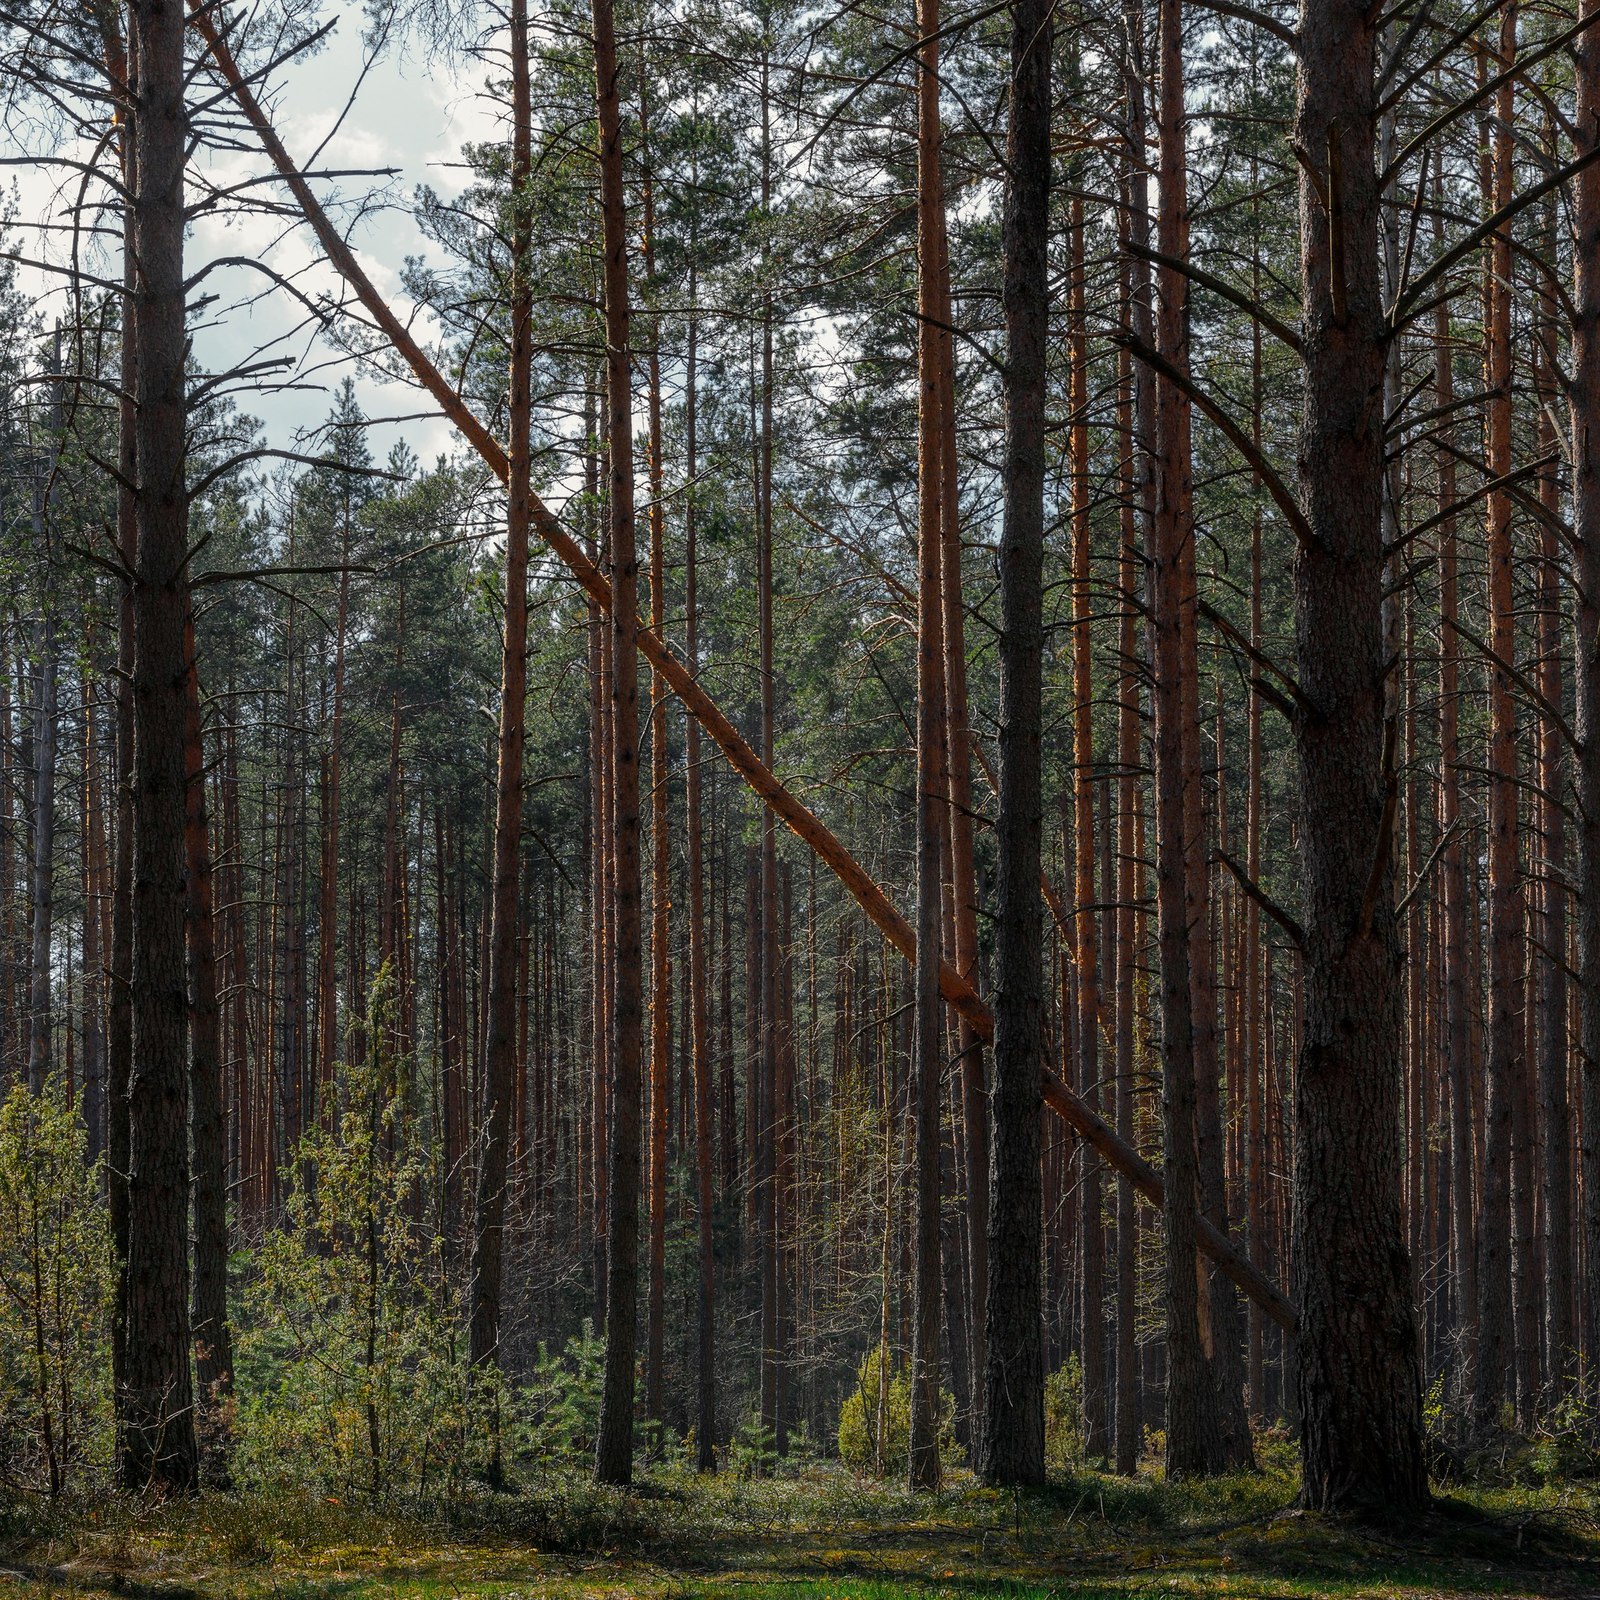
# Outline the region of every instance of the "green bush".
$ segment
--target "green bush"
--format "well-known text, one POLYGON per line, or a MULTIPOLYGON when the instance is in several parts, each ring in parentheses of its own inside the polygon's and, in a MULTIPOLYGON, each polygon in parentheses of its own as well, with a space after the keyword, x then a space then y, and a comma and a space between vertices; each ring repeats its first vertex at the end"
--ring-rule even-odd
POLYGON ((1071 1354, 1063 1366, 1047 1377, 1045 1388, 1045 1452, 1047 1469, 1051 1475, 1066 1477, 1081 1467, 1086 1455, 1087 1431, 1084 1408, 1082 1371, 1079 1357, 1071 1354))
POLYGON ((604 1342, 595 1335, 592 1321, 585 1320, 581 1334, 569 1340, 564 1351, 552 1356, 542 1343, 529 1380, 516 1386, 507 1397, 506 1433, 513 1456, 529 1465, 569 1472, 576 1463, 588 1464, 599 1419, 603 1378, 604 1342))
POLYGON ((0 1106, 0 1483, 19 1493, 57 1495, 84 1483, 109 1463, 113 1445, 109 1332, 115 1279, 107 1214, 99 1199, 100 1166, 87 1160, 86 1131, 74 1100, 58 1082, 36 1097, 18 1084, 0 1106))
MULTIPOLYGON (((855 1391, 846 1396, 841 1407, 837 1438, 840 1458, 857 1476, 890 1479, 903 1476, 908 1472, 911 1385, 908 1371, 885 1372, 883 1350, 874 1348, 859 1367, 855 1391)), ((960 1461, 960 1450, 954 1435, 954 1399, 948 1389, 940 1390, 939 1443, 940 1460, 946 1467, 960 1461)))
POLYGON ((464 1350, 460 1348, 461 1296, 426 1220, 434 1215, 439 1175, 410 1114, 409 1063, 393 1053, 387 969, 379 974, 364 1033, 368 1049, 338 1075, 339 1097, 293 1153, 286 1227, 269 1232, 256 1257, 239 1324, 238 1355, 241 1400, 236 1471, 241 1480, 269 1484, 314 1484, 408 1497, 452 1490, 474 1443, 464 1350))

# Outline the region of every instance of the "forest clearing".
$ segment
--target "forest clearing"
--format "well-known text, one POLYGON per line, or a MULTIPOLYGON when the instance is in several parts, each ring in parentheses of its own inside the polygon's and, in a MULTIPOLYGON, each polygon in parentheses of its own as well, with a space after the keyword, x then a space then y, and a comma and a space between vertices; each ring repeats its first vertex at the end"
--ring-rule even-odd
POLYGON ((363 0, 0 0, 0 1074, 0 1594, 1009 1596, 1600 1594, 1600 137, 1600 0, 363 0))

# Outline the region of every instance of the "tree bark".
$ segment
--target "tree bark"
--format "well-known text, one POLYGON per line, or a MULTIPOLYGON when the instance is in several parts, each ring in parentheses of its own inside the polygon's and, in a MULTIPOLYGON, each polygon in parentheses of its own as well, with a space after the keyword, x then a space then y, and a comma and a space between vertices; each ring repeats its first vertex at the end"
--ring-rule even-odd
MULTIPOLYGON (((1095 879, 1092 618, 1088 366, 1084 245, 1084 203, 1080 192, 1070 202, 1069 241, 1069 290, 1070 416, 1073 709, 1074 960, 1076 972, 1077 1089, 1091 1109, 1100 1110, 1100 1058, 1101 1002, 1095 879)), ((1095 1152, 1082 1152, 1081 1259, 1083 1313, 1081 1347, 1086 1454, 1091 1460, 1105 1457, 1108 1446, 1103 1302, 1104 1244, 1100 1162, 1095 1152)))
POLYGON ((1041 747, 1043 505, 1048 281, 1051 13, 1044 0, 1012 0, 1010 112, 1002 235, 1007 361, 1005 372, 1004 508, 1000 558, 1001 626, 1001 721, 996 893, 994 1047, 983 1449, 979 1473, 990 1484, 1034 1485, 1044 1478, 1039 1092, 1043 1043, 1042 909, 1039 888, 1042 824, 1041 747))
POLYGON ((132 55, 138 63, 138 110, 134 124, 137 182, 132 201, 139 291, 133 302, 135 518, 137 545, 133 599, 132 1063, 129 1087, 128 1276, 121 1475, 124 1486, 186 1492, 197 1482, 188 1309, 188 1102, 184 911, 184 631, 188 611, 184 242, 183 181, 188 137, 182 12, 157 0, 135 0, 129 11, 132 55))
MULTIPOLYGON (((42 614, 34 631, 35 701, 31 720, 33 761, 31 807, 33 821, 29 895, 31 912, 28 1081, 32 1093, 41 1093, 52 1065, 52 940, 53 924, 56 776, 58 728, 58 666, 56 655, 55 594, 42 596, 42 614)), ((49 487, 36 466, 33 482, 33 529, 37 552, 48 561, 53 536, 47 520, 49 487)), ((53 387, 53 429, 61 428, 60 377, 53 387)), ((53 488, 56 446, 53 442, 45 472, 53 488)), ((59 334, 56 365, 59 370, 59 334)))
MULTIPOLYGON (((1175 1479, 1222 1471, 1225 1459, 1213 1381, 1209 1284, 1196 1265, 1196 1213, 1199 1179, 1196 1145, 1195 973, 1199 962, 1191 959, 1191 863, 1185 835, 1200 813, 1189 792, 1198 779, 1198 748, 1186 752, 1185 724, 1190 702, 1184 679, 1194 668, 1185 644, 1184 606, 1194 607, 1193 562, 1184 558, 1193 530, 1191 420, 1187 392, 1162 374, 1155 385, 1157 501, 1151 528, 1151 648, 1156 757, 1157 907, 1161 989, 1167 1336, 1167 1474, 1175 1479)), ((1158 248, 1169 264, 1188 259, 1188 210, 1181 0, 1159 0, 1160 93, 1158 102, 1159 168, 1158 248)), ((1174 372, 1187 374, 1187 279, 1174 265, 1158 267, 1157 349, 1174 372)))
MULTIPOLYGON (((1527 1242, 1521 1239, 1522 1187, 1513 1174, 1526 1115, 1525 1060, 1522 1035, 1520 959, 1524 911, 1518 840, 1518 768, 1515 703, 1509 674, 1497 663, 1489 664, 1488 876, 1489 1006, 1485 1084, 1484 1156, 1478 1239, 1479 1338, 1473 1410, 1479 1427, 1498 1427, 1503 1403, 1519 1401, 1513 1275, 1527 1242)), ((1492 236, 1485 293, 1486 474, 1493 479, 1510 472, 1512 454, 1511 423, 1510 226, 1492 236)), ((1512 663, 1516 647, 1510 497, 1499 490, 1487 496, 1488 604, 1492 647, 1500 662, 1512 663)), ((1509 80, 1497 94, 1490 155, 1491 191, 1484 199, 1492 212, 1510 201, 1512 176, 1512 140, 1513 86, 1509 80)), ((1501 49, 1515 50, 1516 7, 1510 3, 1502 14, 1501 49)))
MULTIPOLYGON (((1583 1245, 1587 1265, 1582 1312, 1584 1356, 1592 1367, 1600 1350, 1600 1089, 1600 164, 1590 163, 1574 179, 1572 197, 1574 286, 1569 398, 1573 469, 1572 503, 1576 574, 1574 613, 1575 754, 1579 1026, 1582 1125, 1583 1245)), ((1600 28, 1587 27, 1575 42, 1575 156, 1589 155, 1600 141, 1600 28)), ((1583 0, 1580 18, 1600 17, 1600 0, 1583 0)))
POLYGON ((632 1476, 641 1150, 642 964, 638 746, 638 565, 635 541, 629 289, 616 46, 612 0, 592 0, 600 157, 609 450, 609 519, 612 574, 610 657, 613 755, 615 964, 606 1249, 606 1351, 601 1412, 596 1444, 596 1477, 601 1483, 628 1484, 632 1476))
POLYGON ((916 776, 917 944, 914 1005, 915 1037, 914 1081, 916 1192, 909 1458, 909 1482, 912 1489, 936 1487, 941 1473, 938 1444, 941 1259, 940 1216, 940 1111, 944 1040, 944 1006, 938 983, 944 920, 943 826, 949 807, 946 741, 942 583, 943 415, 944 369, 936 317, 941 250, 937 220, 943 206, 938 60, 938 0, 918 0, 917 25, 921 38, 916 98, 918 115, 919 402, 916 776))
MULTIPOLYGON (((712 1071, 706 945, 706 914, 699 725, 693 717, 686 719, 685 782, 689 916, 690 1045, 694 1081, 698 1244, 696 1409, 697 1468, 702 1472, 716 1471, 715 1304, 715 1229, 712 1130, 712 1071)), ((686 481, 685 500, 685 659, 691 675, 699 671, 697 474, 697 271, 692 230, 689 279, 690 305, 685 375, 686 481)), ((724 1124, 725 1142, 731 1130, 724 1124)))
POLYGON ((190 1034, 190 1073, 194 1251, 192 1297, 192 1326, 201 1415, 219 1419, 232 1386, 231 1334, 227 1306, 227 1157, 215 948, 214 896, 196 640, 191 607, 185 629, 185 804, 184 837, 187 890, 186 921, 190 1034))
POLYGON ((1298 467, 1310 536, 1297 550, 1295 585, 1298 682, 1311 707, 1294 724, 1302 800, 1301 847, 1305 914, 1303 1031, 1296 1091, 1293 1234, 1303 1497, 1310 1507, 1404 1516, 1428 1502, 1422 1446, 1419 1354, 1400 1204, 1400 958, 1393 911, 1394 729, 1385 723, 1382 548, 1383 428, 1373 397, 1381 394, 1387 330, 1378 277, 1378 193, 1373 161, 1375 18, 1355 0, 1307 0, 1303 8, 1295 137, 1307 160, 1300 179, 1305 392, 1298 467))
MULTIPOLYGON (((531 113, 527 0, 511 0, 508 35, 512 90, 511 245, 509 316, 509 384, 504 629, 498 727, 488 974, 483 1143, 478 1173, 469 1324, 469 1359, 474 1366, 498 1365, 503 1279, 503 1245, 511 1107, 518 1072, 516 1007, 525 727, 529 534, 531 379, 532 367, 531 202, 525 192, 531 168, 531 113)), ((494 1429, 490 1476, 497 1481, 501 1473, 498 1427, 494 1429)))

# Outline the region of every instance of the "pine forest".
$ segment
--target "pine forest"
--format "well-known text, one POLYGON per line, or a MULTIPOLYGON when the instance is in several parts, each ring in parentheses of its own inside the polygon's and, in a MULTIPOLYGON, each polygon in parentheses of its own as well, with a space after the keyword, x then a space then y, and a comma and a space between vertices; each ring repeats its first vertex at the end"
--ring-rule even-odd
POLYGON ((363 0, 0 0, 0 1595, 1014 1596, 1600 1593, 1600 438, 1600 0, 363 0))

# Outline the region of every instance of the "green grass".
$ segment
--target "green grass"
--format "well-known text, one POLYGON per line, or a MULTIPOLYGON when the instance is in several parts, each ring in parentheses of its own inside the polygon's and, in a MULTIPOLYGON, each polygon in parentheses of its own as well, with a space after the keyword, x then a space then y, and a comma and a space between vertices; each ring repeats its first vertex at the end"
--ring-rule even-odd
POLYGON ((578 1469, 498 1497, 476 1492, 430 1508, 380 1507, 307 1494, 210 1495, 195 1504, 154 1507, 119 1499, 33 1511, 0 1545, 0 1600, 86 1595, 246 1600, 623 1600, 1067 1600, 1168 1600, 1206 1596, 1293 1600, 1302 1597, 1574 1596, 1600 1594, 1600 1494, 1587 1485, 1561 1483, 1455 1492, 1417 1529, 1378 1531, 1294 1511, 1295 1481, 1283 1467, 1197 1486, 1168 1486, 1152 1475, 1128 1481, 1086 1472, 1036 1495, 1014 1496, 985 1490, 963 1472, 934 1496, 860 1482, 836 1467, 815 1464, 764 1482, 727 1475, 705 1482, 675 1468, 653 1471, 629 1494, 595 1489, 578 1469))

